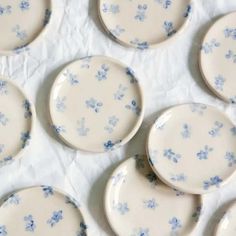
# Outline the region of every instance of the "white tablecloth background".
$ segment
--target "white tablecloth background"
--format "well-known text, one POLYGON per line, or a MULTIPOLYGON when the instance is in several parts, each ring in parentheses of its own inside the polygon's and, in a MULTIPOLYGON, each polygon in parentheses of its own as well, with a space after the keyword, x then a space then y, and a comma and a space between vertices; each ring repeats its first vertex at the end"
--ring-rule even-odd
MULTIPOLYGON (((236 124, 236 107, 224 103, 215 97, 208 89, 204 83, 199 72, 197 60, 201 41, 208 27, 218 18, 225 13, 236 10, 236 0, 196 0, 193 18, 189 27, 180 38, 167 47, 159 49, 141 52, 133 49, 127 49, 109 39, 103 30, 98 18, 96 0, 54 0, 54 9, 52 23, 47 33, 41 42, 36 45, 28 53, 12 57, 0 57, 0 75, 8 76, 22 87, 36 105, 37 118, 33 141, 24 156, 11 165, 0 170, 0 197, 16 189, 41 184, 52 185, 67 192, 80 201, 82 212, 86 215, 91 236, 114 235, 108 224, 103 211, 103 196, 106 183, 110 175, 122 160, 135 154, 145 152, 145 142, 150 124, 152 124, 161 110, 172 105, 188 102, 200 102, 213 105, 226 112, 236 124), (89 55, 102 55, 115 57, 133 68, 141 81, 145 93, 146 107, 145 118, 141 128, 135 137, 125 147, 108 154, 90 154, 72 150, 58 141, 49 126, 48 111, 48 93, 56 75, 68 62, 89 55)), ((193 235, 200 236, 208 236, 212 235, 214 228, 230 202, 236 198, 236 178, 231 183, 217 192, 204 196, 204 212, 193 235)))

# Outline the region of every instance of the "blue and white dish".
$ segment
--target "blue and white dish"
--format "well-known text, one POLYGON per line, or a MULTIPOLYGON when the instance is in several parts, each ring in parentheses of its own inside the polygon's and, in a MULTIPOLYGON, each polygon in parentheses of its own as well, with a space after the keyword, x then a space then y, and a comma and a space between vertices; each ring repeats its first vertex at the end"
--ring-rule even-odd
POLYGON ((16 156, 21 156, 22 154, 29 145, 31 141, 32 135, 33 126, 35 117, 34 106, 19 87, 12 83, 9 79, 5 79, 0 76, 0 167, 7 165, 13 162, 16 156))
POLYGON ((6 198, 0 208, 0 236, 26 236, 30 235, 39 236, 56 236, 60 235, 77 236, 87 236, 87 226, 81 213, 79 208, 79 204, 72 198, 61 193, 49 186, 42 186, 38 187, 33 187, 15 192, 6 198))
POLYGON ((42 0, 38 1, 28 0, 20 0, 14 1, 4 0, 0 0, 0 27, 1 31, 0 44, 0 54, 4 55, 17 54, 23 51, 30 51, 30 46, 44 31, 50 20, 52 12, 52 4, 51 0, 42 0))
POLYGON ((208 31, 203 41, 200 54, 200 69, 204 79, 206 83, 213 92, 218 96, 225 101, 229 103, 236 103, 236 79, 235 81, 236 73, 236 12, 233 12, 221 18, 217 21, 213 25, 208 31))
POLYGON ((144 109, 143 97, 140 85, 132 69, 113 59, 101 56, 94 56, 81 59, 72 63, 62 70, 56 79, 51 90, 50 99, 50 111, 53 128, 62 140, 71 147, 76 149, 93 152, 104 152, 113 150, 128 142, 135 134, 143 121, 144 109))
POLYGON ((202 213, 202 200, 200 195, 190 195, 171 188, 165 185, 159 180, 151 169, 145 156, 136 155, 123 163, 114 171, 107 184, 105 195, 105 212, 109 223, 116 235, 129 236, 155 236, 159 235, 164 236, 170 236, 191 235, 202 213))
POLYGON ((141 1, 127 0, 99 0, 99 16, 104 27, 112 38, 125 46, 132 47, 142 50, 162 44, 164 42, 170 41, 170 38, 174 38, 182 32, 188 24, 192 12, 193 4, 193 0, 145 0, 141 1))
POLYGON ((211 106, 193 103, 181 105, 171 108, 162 114, 156 121, 152 127, 149 134, 147 144, 147 150, 150 164, 157 175, 168 185, 181 191, 194 194, 202 194, 217 190, 228 182, 234 174, 236 169, 236 128, 230 119, 222 112, 211 106))

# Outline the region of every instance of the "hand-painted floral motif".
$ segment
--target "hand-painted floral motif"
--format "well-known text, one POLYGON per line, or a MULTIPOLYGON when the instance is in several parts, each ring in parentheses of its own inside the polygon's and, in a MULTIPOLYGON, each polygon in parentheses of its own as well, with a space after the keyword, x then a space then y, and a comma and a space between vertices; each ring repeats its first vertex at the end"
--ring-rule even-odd
POLYGON ((174 162, 174 163, 178 163, 181 158, 181 155, 180 154, 176 154, 171 148, 169 149, 165 149, 163 153, 163 156, 168 158, 170 160, 174 162))
POLYGON ((6 115, 1 112, 0 113, 0 125, 5 126, 6 126, 9 121, 9 120, 6 116, 6 115))
POLYGON ((86 127, 85 123, 85 119, 84 117, 82 118, 77 122, 78 124, 77 133, 78 131, 79 136, 85 136, 83 137, 87 136, 87 135, 90 130, 90 129, 86 127))
POLYGON ((89 57, 86 57, 82 59, 81 60, 81 66, 79 67, 83 68, 88 69, 90 68, 90 63, 92 59, 92 56, 87 56, 89 57))
POLYGON ((226 81, 226 79, 221 75, 219 75, 215 77, 215 88, 220 91, 223 91, 224 85, 224 84, 226 81))
POLYGON ((25 225, 25 230, 30 232, 34 232, 36 227, 36 225, 32 215, 28 215, 24 217, 25 225))
POLYGON ((100 69, 100 71, 99 69, 96 75, 96 77, 98 81, 102 81, 107 79, 107 75, 109 70, 109 67, 105 64, 103 64, 100 69))
POLYGON ((147 41, 142 41, 139 39, 135 38, 135 39, 130 41, 130 43, 134 45, 137 49, 144 50, 149 48, 149 45, 147 41))
POLYGON ((7 231, 6 226, 2 225, 0 227, 0 235, 3 236, 7 236, 8 235, 7 231))
POLYGON ((126 92, 128 88, 120 84, 117 90, 114 94, 114 99, 117 100, 122 100, 124 98, 125 94, 125 92, 126 92))
MULTIPOLYGON (((11 194, 8 198, 4 200, 5 204, 4 202, 4 207, 8 206, 9 205, 19 205, 20 201, 20 197, 16 194, 11 194)), ((1 236, 1 233, 0 235, 1 236)))
POLYGON ((21 134, 22 148, 23 150, 28 144, 29 146, 29 141, 31 138, 30 132, 28 131, 26 132, 22 132, 21 134))
POLYGON ((107 131, 109 132, 107 133, 111 133, 115 130, 114 129, 117 125, 119 121, 119 117, 118 119, 116 116, 112 116, 108 118, 108 124, 103 128, 107 131))
POLYGON ((10 5, 4 6, 0 5, 0 16, 2 16, 6 14, 11 14, 12 10, 12 7, 10 5))
POLYGON ((137 8, 138 8, 137 11, 135 18, 136 20, 141 21, 141 22, 145 20, 147 16, 146 17, 146 13, 148 6, 145 4, 141 5, 140 3, 137 8))
POLYGON ((158 205, 156 202, 156 201, 153 197, 152 199, 146 200, 143 201, 144 205, 144 207, 150 209, 155 210, 158 205))
POLYGON ((125 29, 118 25, 116 25, 115 28, 110 30, 111 34, 116 37, 118 37, 123 33, 125 32, 125 29))
POLYGON ((226 152, 225 157, 225 158, 228 162, 228 166, 231 167, 236 164, 236 157, 234 153, 232 152, 226 152))
POLYGON ((137 228, 139 229, 134 229, 134 233, 130 235, 133 236, 149 236, 149 229, 147 228, 137 228))
POLYGON ((180 196, 184 196, 185 194, 185 193, 176 189, 172 189, 175 191, 177 197, 178 196, 179 197, 180 196))
POLYGON ((185 182, 187 178, 184 174, 178 174, 174 175, 172 174, 170 179, 172 180, 170 181, 179 182, 185 182))
POLYGON ((168 37, 169 37, 176 33, 176 30, 174 29, 173 22, 167 21, 165 21, 163 25, 163 27, 165 30, 168 37))
POLYGON ((87 101, 85 102, 87 106, 87 108, 91 108, 93 110, 97 113, 101 110, 100 109, 103 105, 103 103, 99 101, 95 100, 97 99, 91 98, 89 100, 85 100, 87 101))
POLYGON ((0 79, 0 95, 7 94, 8 90, 7 89, 7 82, 3 80, 0 79))
POLYGON ((47 198, 54 195, 54 191, 52 187, 48 186, 42 186, 43 193, 45 198, 47 198))
POLYGON ((224 30, 224 34, 226 38, 233 38, 231 39, 236 40, 236 28, 227 28, 224 30))
POLYGON ((23 106, 25 110, 25 114, 24 115, 26 119, 32 117, 31 105, 29 101, 26 99, 23 101, 23 106))
POLYGON ((184 124, 182 130, 181 134, 184 139, 187 139, 191 137, 191 128, 188 124, 184 124))
POLYGON ((53 227, 63 219, 63 211, 61 210, 57 211, 54 211, 51 217, 47 222, 47 224, 48 224, 52 227, 53 227))
POLYGON ((71 197, 67 196, 65 198, 65 203, 68 204, 69 204, 75 208, 79 208, 80 206, 80 205, 77 200, 71 197))
POLYGON ((199 151, 197 154, 197 158, 200 160, 207 160, 209 155, 209 153, 213 151, 213 148, 212 148, 207 145, 205 145, 204 149, 199 151))
POLYGON ((214 52, 212 51, 216 48, 220 47, 220 43, 215 40, 217 39, 213 39, 209 42, 207 42, 201 46, 201 50, 204 51, 205 54, 209 54, 214 52))
POLYGON ((231 50, 228 50, 228 51, 225 56, 227 58, 225 59, 232 60, 233 63, 236 63, 236 53, 231 50))
POLYGON ((192 104, 191 103, 190 108, 193 113, 196 113, 200 115, 203 115, 205 110, 207 109, 207 106, 203 104, 194 103, 196 104, 192 104))
POLYGON ((129 212, 129 208, 127 203, 126 202, 122 203, 120 202, 116 204, 114 202, 114 209, 115 209, 122 215, 124 215, 128 213, 129 212))
POLYGON ((173 218, 169 220, 169 224, 171 225, 171 230, 174 231, 175 231, 182 227, 182 223, 181 222, 178 218, 174 217, 173 218))
POLYGON ((120 12, 120 8, 119 5, 113 4, 104 3, 103 6, 103 7, 102 11, 106 13, 109 13, 116 14, 120 12))
POLYGON ((220 131, 223 127, 224 126, 223 123, 222 123, 218 121, 216 121, 213 128, 209 131, 209 133, 212 137, 216 137, 220 135, 220 131))
POLYGON ((20 26, 19 25, 15 25, 17 26, 13 27, 12 32, 16 33, 16 37, 20 39, 22 41, 23 41, 27 38, 27 34, 25 30, 22 30, 20 26))
POLYGON ((192 11, 192 5, 189 4, 186 8, 186 10, 184 14, 184 17, 187 18, 191 15, 192 11))
POLYGON ((115 148, 113 147, 122 141, 113 142, 110 140, 104 143, 104 150, 107 151, 111 151, 115 148))
POLYGON ((129 67, 126 68, 126 73, 129 77, 130 78, 130 82, 131 84, 138 83, 138 80, 136 79, 134 71, 129 67))
POLYGON ((64 126, 59 126, 53 125, 52 127, 54 131, 58 134, 60 134, 66 132, 66 130, 64 126))
POLYGON ((221 184, 222 180, 219 176, 215 176, 213 177, 212 177, 208 180, 203 182, 203 186, 204 190, 208 190, 210 187, 215 186, 218 188, 220 187, 220 182, 221 184))
POLYGON ((127 108, 127 109, 132 111, 138 116, 139 116, 141 112, 141 108, 140 108, 135 100, 132 100, 130 104, 131 105, 126 105, 125 108, 127 108))
POLYGON ((87 230, 88 226, 83 222, 81 222, 80 225, 80 229, 77 235, 75 236, 87 236, 87 230))
POLYGON ((70 71, 70 70, 67 69, 63 74, 67 79, 69 83, 73 86, 79 84, 78 76, 70 71))
POLYGON ((155 0, 155 1, 163 6, 163 8, 168 9, 171 5, 172 4, 172 0, 155 0))
POLYGON ((22 11, 25 11, 30 9, 30 5, 29 0, 21 0, 21 1, 19 6, 22 11))

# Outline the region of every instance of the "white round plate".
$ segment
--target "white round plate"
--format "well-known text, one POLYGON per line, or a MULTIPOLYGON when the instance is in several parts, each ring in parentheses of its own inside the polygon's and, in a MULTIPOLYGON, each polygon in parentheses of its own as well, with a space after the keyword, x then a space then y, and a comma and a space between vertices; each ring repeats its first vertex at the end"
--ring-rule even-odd
POLYGON ((42 0, 38 1, 28 0, 20 0, 14 1, 4 0, 0 0, 0 27, 1 31, 0 44, 0 54, 7 54, 18 53, 24 50, 28 50, 28 45, 36 39, 44 30, 50 19, 51 15, 51 0, 42 0))
POLYGON ((33 105, 29 101, 23 92, 19 87, 15 85, 9 80, 4 79, 0 77, 0 167, 10 163, 13 161, 15 156, 22 154, 25 149, 29 144, 32 136, 33 123, 35 114, 33 105))
POLYGON ((236 69, 235 71, 236 65, 236 12, 224 16, 220 19, 210 28, 205 37, 202 44, 200 55, 200 69, 204 79, 211 90, 222 99, 228 102, 232 103, 236 103, 236 69))
POLYGON ((236 202, 234 202, 226 212, 223 217, 219 223, 216 228, 215 236, 232 236, 236 235, 236 202))
POLYGON ((140 126, 143 119, 144 111, 143 98, 140 86, 132 70, 113 59, 96 55, 95 57, 88 57, 74 62, 66 67, 57 77, 52 88, 50 96, 50 111, 53 127, 65 143, 76 149, 93 152, 103 152, 112 150, 128 142, 134 135, 140 126))
POLYGON ((27 235, 41 236, 45 235, 50 236, 66 235, 71 236, 86 236, 87 227, 75 201, 75 200, 63 194, 48 186, 42 186, 40 187, 36 187, 25 189, 10 195, 4 202, 0 208, 0 235, 3 236, 29 236, 27 235))
POLYGON ((120 0, 99 0, 99 14, 102 23, 110 35, 117 41, 125 46, 134 47, 142 50, 151 47, 159 45, 164 42, 183 31, 188 22, 189 17, 192 11, 192 7, 191 0, 181 0, 177 1, 167 0, 144 0, 140 1, 120 0))
POLYGON ((167 184, 181 191, 196 194, 203 194, 215 190, 226 183, 236 170, 236 129, 231 121, 225 114, 213 107, 202 104, 184 104, 172 108, 163 113, 155 122, 150 131, 147 143, 147 152, 149 156, 149 161, 156 174, 167 184))
POLYGON ((105 211, 109 222, 116 235, 129 236, 155 236, 159 235, 164 236, 190 235, 198 220, 201 213, 201 195, 188 195, 168 187, 159 181, 148 164, 146 156, 141 156, 137 155, 127 160, 115 170, 108 182, 105 194, 105 211))

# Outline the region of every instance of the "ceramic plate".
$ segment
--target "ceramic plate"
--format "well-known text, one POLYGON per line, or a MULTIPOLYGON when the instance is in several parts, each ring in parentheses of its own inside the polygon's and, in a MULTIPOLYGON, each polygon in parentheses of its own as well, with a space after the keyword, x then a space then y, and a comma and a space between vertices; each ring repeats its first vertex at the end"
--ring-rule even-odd
POLYGON ((26 147, 29 145, 32 134, 33 123, 34 117, 34 110, 33 106, 29 101, 21 90, 9 80, 4 79, 0 77, 0 167, 7 164, 11 163, 16 155, 22 154, 26 147))
POLYGON ((144 0, 140 1, 120 0, 99 0, 99 14, 102 22, 109 34, 118 41, 126 46, 133 47, 140 49, 146 49, 152 46, 156 46, 182 31, 185 27, 187 25, 188 19, 192 11, 191 0, 181 0, 177 1, 167 0, 144 0))
POLYGON ((83 218, 76 204, 75 200, 58 192, 51 187, 45 186, 30 188, 14 193, 8 197, 0 208, 0 236, 26 236, 30 235, 39 236, 45 235, 50 236, 66 235, 71 236, 86 236, 87 227, 84 222, 83 218))
POLYGON ((51 13, 51 0, 42 0, 38 1, 28 0, 20 0, 14 1, 4 0, 0 0, 0 27, 1 31, 0 44, 0 54, 5 54, 18 53, 23 50, 28 50, 28 45, 33 41, 41 34, 45 27, 48 23, 50 19, 51 13))
POLYGON ((236 168, 236 128, 230 120, 225 114, 213 107, 202 104, 186 104, 170 108, 160 116, 152 127, 149 134, 147 145, 147 151, 149 155, 149 160, 156 174, 167 184, 182 191, 195 194, 203 194, 215 190, 226 183, 228 179, 232 176, 236 168))
POLYGON ((201 197, 197 195, 189 195, 170 188, 160 182, 155 175, 148 164, 146 156, 136 156, 129 159, 119 166, 112 175, 108 182, 105 197, 105 209, 108 220, 115 233, 118 235, 127 236, 155 236, 159 235, 164 236, 190 235, 198 220, 201 213, 201 197))
POLYGON ((215 236, 232 236, 236 235, 236 202, 234 202, 227 211, 224 215, 217 227, 216 230, 215 236))
POLYGON ((50 112, 54 128, 61 138, 69 145, 77 149, 94 152, 102 152, 112 150, 128 142, 134 136, 141 124, 144 112, 142 94, 140 86, 133 72, 130 68, 123 65, 113 59, 99 56, 82 59, 74 62, 66 67, 58 76, 52 88, 50 98, 50 112))
POLYGON ((236 14, 235 12, 225 16, 216 22, 209 30, 204 38, 200 55, 200 67, 203 77, 211 90, 215 93, 221 98, 226 101, 232 103, 236 103, 236 69, 235 71, 236 63, 236 14))

